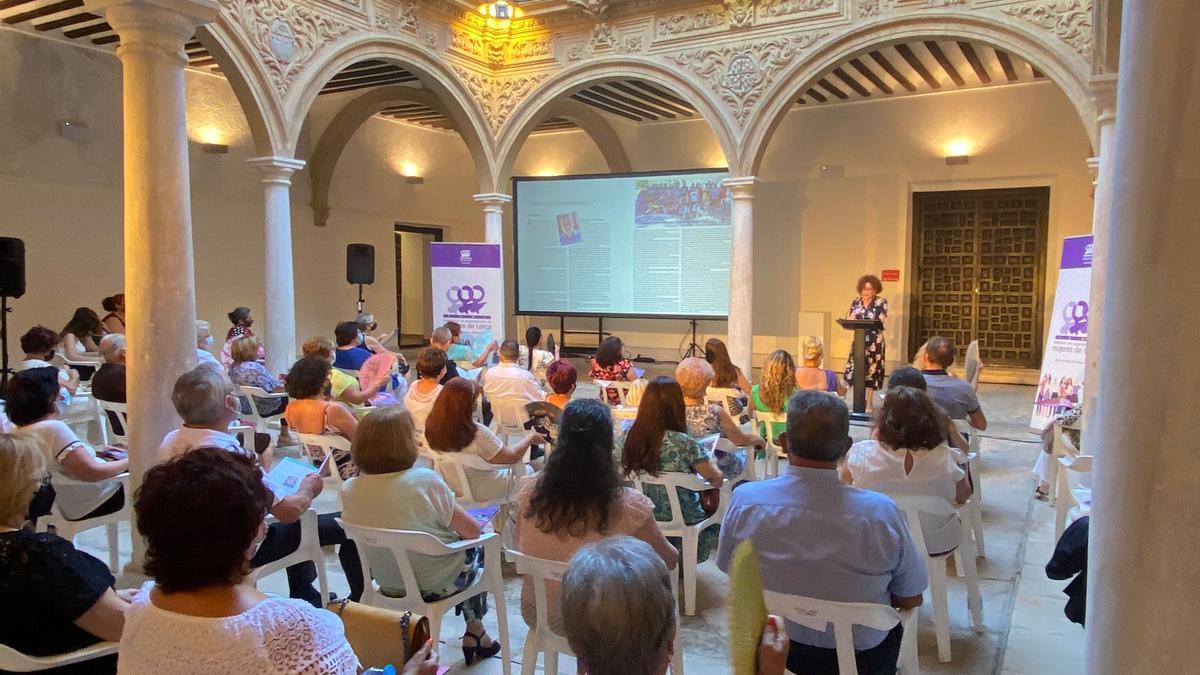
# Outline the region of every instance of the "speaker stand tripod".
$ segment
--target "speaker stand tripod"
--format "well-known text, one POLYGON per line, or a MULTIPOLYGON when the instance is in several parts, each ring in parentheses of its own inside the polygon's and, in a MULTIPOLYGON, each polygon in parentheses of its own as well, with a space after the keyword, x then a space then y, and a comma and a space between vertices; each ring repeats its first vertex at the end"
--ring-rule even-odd
POLYGON ((357 321, 357 316, 362 314, 364 307, 363 284, 359 282, 358 287, 357 312, 356 317, 357 321))
POLYGON ((8 313, 12 311, 8 306, 8 297, 0 294, 0 392, 6 390, 10 372, 9 365, 7 325, 8 321, 8 313))
POLYGON ((697 327, 698 321, 694 319, 689 320, 690 326, 691 342, 684 354, 684 358, 696 357, 703 358, 704 354, 704 350, 697 342, 697 327))

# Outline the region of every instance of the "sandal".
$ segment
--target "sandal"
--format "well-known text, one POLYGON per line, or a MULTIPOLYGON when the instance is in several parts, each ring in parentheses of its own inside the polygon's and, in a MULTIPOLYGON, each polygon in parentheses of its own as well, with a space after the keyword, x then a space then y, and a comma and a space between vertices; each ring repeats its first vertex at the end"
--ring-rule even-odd
POLYGON ((487 634, 485 632, 479 635, 466 631, 462 638, 463 642, 462 649, 466 665, 472 665, 479 660, 494 657, 500 652, 501 648, 499 642, 494 640, 489 648, 481 646, 481 639, 487 634), (475 646, 467 646, 466 641, 468 637, 472 638, 475 642, 475 646))

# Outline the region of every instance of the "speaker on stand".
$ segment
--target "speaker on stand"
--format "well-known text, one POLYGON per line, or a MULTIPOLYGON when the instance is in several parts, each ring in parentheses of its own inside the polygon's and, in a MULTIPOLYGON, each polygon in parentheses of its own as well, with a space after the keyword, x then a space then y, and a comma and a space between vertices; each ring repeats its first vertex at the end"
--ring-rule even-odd
POLYGON ((364 308, 363 285, 370 285, 374 283, 375 271, 375 249, 373 245, 367 244, 348 244, 347 249, 347 265, 346 270, 347 282, 353 285, 358 285, 357 313, 361 314, 364 308))
POLYGON ((26 291, 25 266, 25 247, 23 239, 8 237, 0 237, 0 393, 6 390, 8 379, 11 372, 9 366, 7 324, 8 313, 12 311, 8 306, 8 298, 21 298, 26 291))

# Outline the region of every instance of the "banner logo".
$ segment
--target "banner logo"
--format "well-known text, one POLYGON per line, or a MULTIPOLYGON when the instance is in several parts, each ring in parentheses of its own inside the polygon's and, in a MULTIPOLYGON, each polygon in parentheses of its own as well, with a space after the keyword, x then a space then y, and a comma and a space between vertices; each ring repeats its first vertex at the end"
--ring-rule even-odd
POLYGON ((1072 301, 1066 304, 1063 311, 1064 329, 1067 333, 1074 335, 1087 335, 1088 314, 1089 308, 1087 301, 1082 300, 1072 301))
POLYGON ((450 313, 467 313, 476 314, 480 313, 485 305, 486 291, 480 284, 471 286, 452 286, 447 289, 447 298, 450 302, 450 313))

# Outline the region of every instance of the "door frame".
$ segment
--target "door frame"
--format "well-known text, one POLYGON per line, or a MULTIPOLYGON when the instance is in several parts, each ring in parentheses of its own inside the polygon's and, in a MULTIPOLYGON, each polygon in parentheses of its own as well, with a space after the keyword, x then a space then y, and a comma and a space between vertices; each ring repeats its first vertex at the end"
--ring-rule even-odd
MULTIPOLYGON (((395 222, 393 231, 394 235, 406 233, 432 236, 435 243, 445 241, 446 226, 405 222, 395 222)), ((396 289, 395 294, 397 329, 402 323, 403 299, 403 284, 402 261, 400 255, 395 255, 395 273, 396 289)), ((396 339, 398 347, 405 347, 401 340, 402 334, 398 331, 396 339)), ((395 246, 395 241, 393 241, 393 249, 395 246)))
POLYGON ((915 213, 915 193, 981 190, 1014 189, 1040 187, 1049 188, 1049 194, 1045 249, 1042 270, 1042 292, 1040 299, 1043 332, 1049 324, 1053 303, 1045 297, 1052 265, 1056 265, 1058 252, 1053 243, 1067 236, 1060 232, 1059 222, 1060 195, 1059 178, 1055 175, 1036 175, 1030 175, 943 180, 909 181, 904 199, 904 211, 907 224, 905 232, 905 253, 904 260, 907 267, 902 283, 903 305, 905 317, 899 328, 901 332, 898 342, 905 352, 905 365, 915 357, 915 348, 911 347, 913 322, 916 316, 917 278, 917 239, 915 213))

